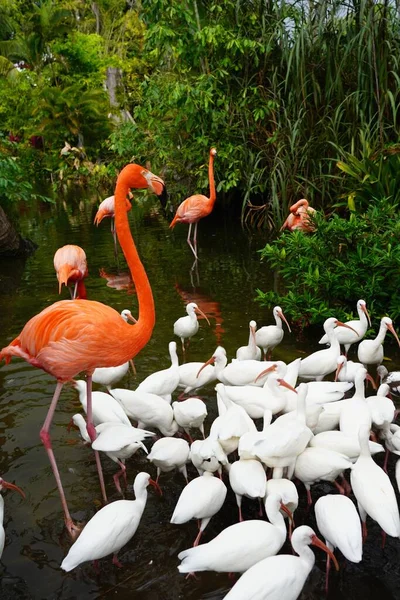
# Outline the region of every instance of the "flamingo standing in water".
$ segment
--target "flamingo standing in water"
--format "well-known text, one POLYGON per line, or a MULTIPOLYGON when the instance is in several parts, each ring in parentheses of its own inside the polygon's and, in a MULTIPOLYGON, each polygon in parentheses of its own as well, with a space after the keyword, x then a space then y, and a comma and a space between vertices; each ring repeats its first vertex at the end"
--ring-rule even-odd
POLYGON ((290 231, 300 230, 306 232, 310 232, 315 230, 314 225, 310 221, 310 215, 312 215, 316 212, 314 208, 310 207, 307 199, 301 199, 290 207, 290 213, 289 215, 281 227, 280 231, 287 229, 290 231))
MULTIPOLYGON (((165 208, 167 197, 166 187, 164 181, 147 169, 137 164, 131 164, 132 172, 131 187, 135 189, 141 189, 148 188, 158 196, 163 208, 165 208)), ((115 210, 115 196, 111 196, 102 201, 94 218, 94 223, 98 226, 105 217, 111 217, 111 230, 114 238, 115 248, 116 246, 116 233, 114 224, 115 210)), ((130 200, 134 197, 128 188, 126 195, 129 196, 129 200, 125 196, 125 206, 126 212, 130 210, 132 206, 130 200)))
MULTIPOLYGON (((87 430, 92 442, 96 437, 92 414, 92 374, 95 368, 116 366, 126 362, 136 355, 147 343, 151 337, 155 321, 155 312, 152 291, 146 273, 138 255, 130 230, 126 211, 125 198, 130 188, 137 184, 137 165, 127 165, 121 172, 117 181, 115 193, 115 216, 117 235, 137 289, 139 316, 134 328, 125 322, 117 311, 108 306, 98 302, 86 300, 67 300, 56 302, 29 320, 19 335, 6 347, 0 351, 0 360, 5 359, 8 363, 13 356, 22 358, 34 366, 42 369, 57 379, 57 385, 40 436, 47 452, 56 481, 63 508, 66 527, 72 536, 76 531, 76 526, 71 518, 53 451, 49 431, 60 394, 64 384, 81 372, 85 372, 87 376, 87 430)), ((106 498, 99 454, 95 452, 98 471, 104 500, 106 498)))
POLYGON ((73 299, 79 297, 79 299, 86 299, 86 289, 83 280, 88 274, 86 255, 83 249, 76 245, 65 245, 57 250, 54 256, 54 266, 59 284, 59 294, 63 284, 70 289, 71 297, 73 299), (74 285, 74 291, 71 290, 71 285, 74 285))
POLYGON ((215 148, 211 148, 209 155, 209 175, 210 197, 208 198, 201 194, 196 194, 185 199, 179 206, 169 228, 173 228, 178 223, 189 223, 189 228, 187 242, 191 249, 196 259, 198 258, 197 253, 197 227, 199 220, 207 216, 212 212, 216 199, 216 195, 213 164, 217 152, 215 148), (191 240, 191 234, 192 224, 195 224, 194 231, 193 244, 191 240))

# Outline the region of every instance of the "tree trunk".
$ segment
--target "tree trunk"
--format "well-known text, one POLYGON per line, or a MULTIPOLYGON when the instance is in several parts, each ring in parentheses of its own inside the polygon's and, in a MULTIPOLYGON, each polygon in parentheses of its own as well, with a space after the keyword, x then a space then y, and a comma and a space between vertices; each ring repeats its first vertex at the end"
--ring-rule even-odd
POLYGON ((34 252, 37 247, 35 243, 28 239, 23 239, 15 230, 1 206, 0 207, 0 256, 5 257, 15 257, 26 256, 34 252))
POLYGON ((114 108, 112 117, 117 124, 122 120, 124 122, 131 121, 129 122, 134 122, 133 117, 127 109, 121 109, 117 97, 117 92, 118 88, 123 86, 122 81, 122 73, 121 69, 114 67, 108 67, 106 73, 106 80, 105 84, 108 92, 110 104, 113 110, 114 108), (119 115, 115 114, 118 110, 119 115))

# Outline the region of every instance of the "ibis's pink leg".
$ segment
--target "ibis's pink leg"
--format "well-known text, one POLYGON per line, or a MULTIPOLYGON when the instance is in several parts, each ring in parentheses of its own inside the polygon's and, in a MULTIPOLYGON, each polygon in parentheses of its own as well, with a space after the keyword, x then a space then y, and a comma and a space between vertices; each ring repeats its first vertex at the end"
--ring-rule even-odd
POLYGON ((193 544, 193 548, 194 547, 198 546, 200 539, 202 535, 202 531, 200 528, 197 536, 193 544))
POLYGON ((191 572, 189 573, 188 573, 185 579, 194 578, 195 580, 199 580, 199 577, 194 573, 196 572, 191 572))
POLYGON ((389 455, 389 451, 390 450, 386 449, 385 455, 384 466, 383 464, 383 469, 387 474, 387 470, 389 455))
POLYGON ((245 521, 244 520, 242 515, 241 506, 241 505, 238 506, 239 516, 239 522, 245 521))
POLYGON ((343 489, 344 489, 346 495, 350 495, 352 491, 351 485, 348 482, 343 474, 340 475, 340 476, 342 480, 343 489))
MULTIPOLYGON (((87 374, 87 432, 92 442, 96 439, 97 435, 93 422, 92 409, 92 376, 87 374)), ((100 482, 100 485, 104 503, 108 503, 105 487, 104 480, 99 453, 98 451, 94 451, 97 468, 100 482)))
POLYGON ((366 522, 364 521, 362 521, 362 540, 364 544, 365 542, 365 541, 367 537, 367 529, 366 522))
POLYGON ((125 483, 127 483, 126 476, 126 468, 124 464, 120 461, 118 461, 119 466, 120 464, 121 470, 114 474, 113 479, 117 490, 122 496, 123 494, 119 481, 120 476, 124 476, 125 483))
POLYGON ((118 561, 117 554, 114 554, 113 556, 112 563, 118 567, 118 568, 122 568, 124 566, 118 561))
POLYGON ((65 496, 59 472, 52 447, 49 431, 60 394, 63 386, 62 382, 58 381, 45 421, 40 432, 40 438, 46 450, 56 481, 64 513, 64 518, 66 527, 72 537, 74 537, 79 529, 74 523, 70 514, 65 496))
POLYGON ((333 482, 335 486, 336 486, 340 493, 340 494, 345 495, 345 491, 344 487, 342 487, 336 480, 333 482))
POLYGON ((310 507, 312 504, 312 498, 310 489, 305 490, 307 491, 307 498, 308 506, 310 507))
POLYGON ((263 516, 263 507, 262 500, 263 499, 259 498, 259 507, 258 516, 261 517, 263 516))

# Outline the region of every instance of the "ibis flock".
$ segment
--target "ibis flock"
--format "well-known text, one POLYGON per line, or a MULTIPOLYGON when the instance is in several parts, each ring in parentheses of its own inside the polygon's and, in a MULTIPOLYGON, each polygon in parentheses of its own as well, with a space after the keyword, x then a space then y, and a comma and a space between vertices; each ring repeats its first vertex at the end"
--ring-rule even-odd
MULTIPOLYGON (((357 301, 358 319, 343 323, 333 317, 326 320, 320 343, 329 346, 288 364, 272 358, 274 348, 284 339, 284 325, 291 330, 280 306, 273 309, 275 324, 258 329, 254 320, 250 320, 248 343, 239 348, 231 363, 221 345, 204 362, 179 362, 176 341, 169 342, 170 366, 145 378, 134 390, 116 386, 129 370, 129 361, 118 367, 95 369, 92 379, 106 390, 92 392, 92 416, 97 436, 92 442, 86 429, 87 387, 83 380, 73 382, 83 411, 71 417, 83 440, 115 463, 114 483, 122 499, 107 503, 73 536, 74 540, 60 567, 68 572, 84 563, 112 555, 114 565, 119 566, 118 551, 133 538, 146 506, 149 484, 161 495, 163 482, 174 470, 182 474, 182 490, 169 521, 179 527, 196 518, 199 530, 191 548, 181 549, 176 559, 179 572, 190 577, 201 571, 230 572, 237 580, 225 598, 229 600, 296 600, 316 560, 310 545, 326 551, 326 590, 328 586, 330 565, 340 568, 333 551, 339 549, 344 560, 360 563, 367 534, 367 516, 379 523, 383 536, 400 537, 400 516, 394 488, 386 470, 389 453, 400 455, 400 427, 394 423, 397 413, 391 396, 399 393, 400 379, 382 366, 384 337, 389 330, 400 343, 390 317, 382 318, 376 339, 363 339, 371 324, 365 301, 357 301), (308 525, 294 526, 300 494, 305 494, 311 508, 313 484, 320 481, 332 483, 331 493, 319 498, 313 508, 320 536, 308 525), (210 540, 205 528, 224 506, 229 486, 237 499, 237 521, 210 540), (122 498, 135 472, 135 453, 147 454, 150 474, 141 470, 133 479, 134 501, 122 498), (216 389, 215 406, 209 407, 198 395, 207 385, 216 389), (247 518, 242 509, 243 496, 257 503, 257 518, 247 518), (351 345, 357 344, 358 363, 346 358, 351 345), (374 454, 387 452, 383 469, 374 461, 374 454), (278 554, 288 538, 293 548, 293 554, 278 554), (187 466, 192 463, 199 476, 189 478, 187 466), (373 395, 365 395, 368 385, 373 386, 373 395), (374 369, 377 381, 368 372, 374 369), (334 381, 323 381, 329 374, 334 381), (211 423, 210 414, 218 415, 211 423)), ((178 319, 171 329, 180 342, 185 360, 189 339, 199 331, 198 313, 206 317, 193 301, 186 306, 187 315, 178 319)), ((24 494, 17 486, 0 479, 0 491, 9 488, 24 494)), ((136 321, 129 310, 124 310, 121 319, 136 321)), ((5 533, 0 527, 0 554, 4 548, 5 533)), ((400 460, 395 469, 398 486, 400 482, 400 460)), ((0 493, 0 521, 3 517, 3 499, 0 493)))

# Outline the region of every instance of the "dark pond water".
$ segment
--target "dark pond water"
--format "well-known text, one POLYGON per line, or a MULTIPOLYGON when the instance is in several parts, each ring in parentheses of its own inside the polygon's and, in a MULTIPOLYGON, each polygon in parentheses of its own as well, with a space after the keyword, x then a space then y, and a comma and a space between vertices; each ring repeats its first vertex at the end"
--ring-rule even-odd
MULTIPOLYGON (((190 546, 196 534, 196 522, 180 526, 169 525, 169 521, 184 482, 181 475, 162 474, 164 495, 161 499, 150 491, 146 508, 136 535, 118 556, 125 567, 119 571, 108 559, 101 560, 101 573, 97 574, 90 563, 65 574, 59 566, 71 543, 64 532, 61 508, 53 476, 38 436, 56 383, 42 371, 14 359, 9 365, 0 367, 0 475, 24 488, 26 500, 8 491, 5 495, 6 546, 0 565, 0 599, 98 599, 173 600, 222 599, 233 583, 226 574, 204 573, 196 580, 186 580, 177 570, 179 551, 190 546)), ((211 328, 202 320, 199 332, 192 341, 187 360, 206 360, 218 344, 223 344, 231 358, 237 347, 247 342, 249 320, 253 318, 261 325, 271 322, 271 312, 261 308, 254 302, 255 288, 267 289, 274 285, 274 278, 259 261, 257 251, 265 242, 263 236, 244 233, 237 222, 230 222, 221 214, 207 219, 199 225, 200 262, 192 272, 192 256, 186 244, 187 227, 179 226, 171 233, 165 219, 157 213, 152 200, 139 196, 140 205, 130 217, 133 234, 153 288, 158 319, 151 341, 136 359, 137 377, 129 376, 119 385, 133 388, 151 372, 168 366, 168 342, 173 339, 172 324, 184 311, 184 303, 194 300, 211 316, 211 328)), ((53 268, 53 255, 57 248, 67 243, 79 244, 86 250, 89 266, 88 297, 109 304, 119 311, 130 307, 135 315, 136 298, 122 254, 116 264, 108 222, 96 229, 92 224, 97 198, 86 201, 72 198, 20 215, 21 230, 40 246, 28 261, 2 261, 0 268, 0 348, 15 337, 29 318, 57 299, 57 284, 53 268)), ((66 431, 71 415, 81 410, 76 392, 66 385, 52 427, 53 444, 73 518, 88 520, 100 506, 100 493, 92 452, 81 444, 77 431, 66 431)), ((341 559, 341 571, 332 577, 329 598, 348 600, 386 598, 400 598, 400 542, 389 537, 385 549, 381 551, 379 529, 371 524, 362 564, 356 566, 341 559)), ((315 348, 317 334, 306 333, 302 341, 286 334, 274 357, 288 361, 315 348)), ((203 539, 208 541, 238 518, 233 493, 229 491, 223 510, 211 520, 203 539)), ((317 549, 315 567, 301 596, 302 600, 324 598, 323 579, 324 559, 317 549)), ((154 475, 154 469, 138 452, 128 463, 128 477, 131 484, 137 471, 147 470, 154 475)), ((114 463, 103 457, 108 497, 114 501, 119 498, 113 484, 114 463)), ((209 417, 208 428, 216 410, 213 390, 203 389, 201 396, 208 401, 209 417)), ((313 513, 305 513, 303 499, 295 523, 315 525, 313 513)), ((244 501, 244 517, 256 519, 256 506, 244 501)), ((335 490, 328 483, 314 487, 313 497, 335 490)), ((398 366, 398 355, 393 345, 387 345, 387 354, 394 359, 390 366, 398 366)))

